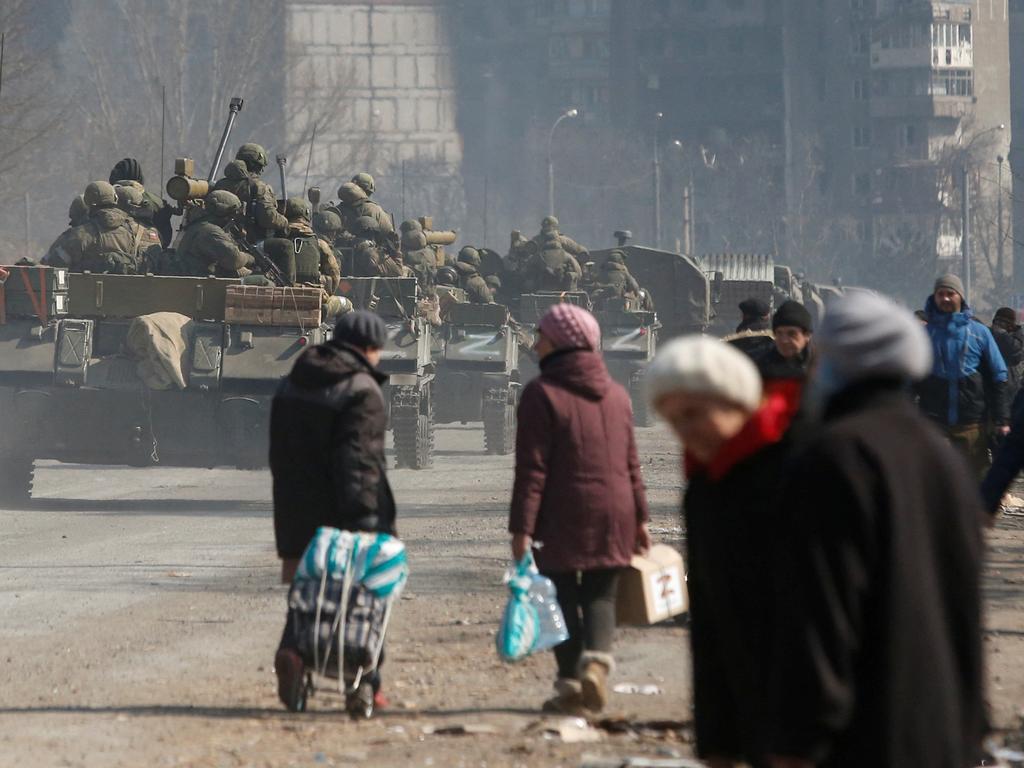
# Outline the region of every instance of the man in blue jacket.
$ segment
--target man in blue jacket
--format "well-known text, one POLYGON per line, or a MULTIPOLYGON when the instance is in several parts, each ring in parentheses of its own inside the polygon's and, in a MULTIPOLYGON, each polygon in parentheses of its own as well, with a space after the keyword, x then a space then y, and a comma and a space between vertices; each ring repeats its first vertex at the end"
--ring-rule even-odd
POLYGON ((936 281, 933 294, 924 305, 928 320, 926 329, 931 341, 934 359, 932 374, 919 386, 920 406, 924 413, 940 425, 952 443, 968 460, 979 477, 984 475, 988 467, 988 425, 1004 436, 1009 430, 1009 403, 1007 397, 1008 369, 990 330, 975 318, 965 299, 962 282, 956 275, 944 275, 936 281))

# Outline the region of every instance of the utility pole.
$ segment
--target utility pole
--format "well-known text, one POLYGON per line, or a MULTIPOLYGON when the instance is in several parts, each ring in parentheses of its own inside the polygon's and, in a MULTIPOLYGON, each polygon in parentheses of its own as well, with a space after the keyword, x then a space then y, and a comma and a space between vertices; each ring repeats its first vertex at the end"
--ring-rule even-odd
POLYGON ((1001 281, 1005 279, 1004 266, 1004 244, 1003 199, 1002 190, 1003 192, 1002 176, 1004 157, 1000 154, 997 158, 998 171, 997 178, 997 229, 998 233, 997 248, 997 270, 998 280, 1001 281))
POLYGON ((683 190, 683 239, 682 254, 693 257, 691 232, 692 220, 692 212, 691 185, 688 183, 683 190))
POLYGON ((488 194, 489 178, 487 173, 485 173, 483 181, 483 240, 485 244, 488 242, 488 194))
POLYGON ((656 249, 661 249, 661 173, 659 151, 659 132, 660 122, 663 116, 663 112, 656 112, 655 116, 653 140, 653 242, 656 249))
POLYGON ((968 169, 965 163, 961 170, 961 244, 962 266, 962 278, 965 290, 964 300, 970 303, 971 287, 971 260, 970 237, 970 193, 968 169))

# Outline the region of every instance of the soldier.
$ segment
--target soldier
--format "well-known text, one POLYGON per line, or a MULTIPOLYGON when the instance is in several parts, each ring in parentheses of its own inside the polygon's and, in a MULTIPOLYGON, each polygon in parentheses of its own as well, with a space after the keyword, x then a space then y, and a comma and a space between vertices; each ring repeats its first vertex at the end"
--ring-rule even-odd
POLYGON ((162 242, 158 230, 150 223, 151 219, 146 208, 146 202, 143 185, 133 181, 128 181, 114 186, 119 208, 127 213, 144 228, 146 243, 157 245, 162 248, 162 242))
POLYGON ((69 208, 69 227, 54 241, 40 262, 44 265, 53 266, 66 266, 67 260, 64 255, 67 247, 77 236, 76 229, 88 221, 89 209, 84 200, 84 196, 80 194, 73 199, 69 208))
POLYGON ((349 221, 365 216, 372 218, 377 224, 379 231, 383 234, 395 234, 393 220, 378 204, 371 200, 363 189, 353 182, 346 182, 338 188, 339 207, 348 226, 349 221))
POLYGON ((456 267, 461 279, 461 284, 470 302, 480 304, 488 304, 494 301, 491 291, 484 279, 478 271, 482 260, 477 249, 467 245, 460 250, 456 267))
POLYGON ((311 225, 312 210, 309 202, 299 196, 287 199, 285 214, 289 222, 287 237, 267 238, 264 242, 264 252, 281 270, 292 285, 308 284, 321 285, 331 296, 336 292, 340 279, 340 268, 330 244, 316 235, 311 225))
POLYGON ((639 300, 641 292, 640 286, 630 273, 625 264, 625 255, 623 251, 615 248, 610 254, 606 261, 602 264, 597 288, 595 292, 595 298, 605 299, 614 298, 623 298, 635 300, 639 300))
POLYGON ((225 277, 229 278, 244 277, 252 273, 253 257, 241 249, 228 230, 233 219, 239 215, 243 205, 236 195, 226 190, 215 190, 207 195, 203 211, 188 224, 184 230, 176 252, 176 273, 184 275, 225 277))
POLYGON ((73 199, 69 207, 69 227, 75 227, 84 224, 88 219, 89 210, 88 206, 85 202, 84 196, 80 194, 73 199))
POLYGON ((321 210, 313 215, 313 230, 330 245, 341 275, 351 275, 351 245, 342 241, 343 235, 346 239, 352 236, 345 231, 343 223, 339 214, 332 210, 321 210))
POLYGON ((502 282, 500 276, 491 274, 484 277, 484 281, 490 290, 494 300, 497 301, 501 298, 502 290, 502 282))
POLYGON ((549 215, 542 220, 541 227, 541 231, 533 238, 532 242, 536 243, 538 247, 543 247, 545 241, 553 235, 558 239, 561 248, 570 255, 577 258, 589 256, 588 250, 571 238, 561 234, 559 230, 559 223, 556 217, 549 215))
POLYGON ((426 236, 421 228, 405 230, 405 223, 403 223, 402 241, 403 255, 403 261, 416 275, 421 286, 425 288, 433 284, 437 265, 435 251, 427 245, 426 236))
POLYGON ((137 183, 142 189, 144 200, 138 213, 133 215, 138 220, 151 227, 155 228, 159 235, 161 244, 164 248, 168 247, 173 237, 172 218, 174 208, 161 198, 145 190, 143 173, 137 158, 124 158, 114 165, 109 175, 109 183, 116 185, 129 181, 137 183))
POLYGON ((224 177, 216 183, 213 190, 223 190, 233 193, 242 203, 240 222, 246 241, 254 244, 288 228, 288 220, 277 209, 277 201, 272 188, 259 177, 267 165, 267 156, 263 147, 253 143, 245 143, 237 151, 235 160, 226 164, 224 177))
POLYGON ((369 173, 361 172, 354 175, 350 181, 360 187, 365 192, 367 197, 371 198, 375 191, 375 183, 373 177, 369 173))
POLYGON ((548 232, 541 243, 540 250, 528 265, 527 274, 527 282, 531 290, 550 291, 575 291, 583 272, 577 260, 563 249, 557 232, 548 232))
POLYGON ((70 230, 67 237, 62 236, 47 255, 48 264, 67 266, 71 271, 119 274, 137 274, 145 271, 149 262, 158 260, 160 251, 159 242, 149 240, 143 227, 117 206, 117 194, 108 182, 98 181, 88 184, 83 197, 89 211, 88 221, 70 230))

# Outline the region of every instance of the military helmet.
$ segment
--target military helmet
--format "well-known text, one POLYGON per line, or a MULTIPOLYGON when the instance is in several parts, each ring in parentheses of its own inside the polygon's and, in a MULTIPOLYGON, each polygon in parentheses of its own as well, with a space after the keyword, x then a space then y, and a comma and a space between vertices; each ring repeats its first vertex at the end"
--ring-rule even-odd
POLYGON ((421 222, 415 219, 411 219, 402 222, 400 226, 400 231, 403 233, 414 231, 422 231, 423 229, 421 222))
POLYGON ((333 211, 328 210, 318 212, 314 215, 313 222, 313 227, 317 232, 327 234, 335 234, 343 229, 343 224, 340 216, 333 211))
POLYGON ((117 196, 114 187, 110 183, 103 181, 94 181, 87 186, 83 195, 86 205, 91 209, 99 207, 108 207, 117 205, 117 196))
POLYGON ((205 206, 207 211, 216 217, 227 218, 233 216, 241 209, 242 204, 239 198, 234 194, 226 190, 215 190, 207 195, 205 199, 205 206))
POLYGON ((489 275, 484 278, 487 285, 493 290, 500 290, 502 286, 502 281, 498 275, 489 275))
POLYGON ((114 187, 119 207, 126 210, 138 208, 143 204, 144 200, 143 190, 139 187, 127 183, 122 185, 120 184, 114 187))
POLYGON ((606 263, 625 265, 625 253, 619 249, 612 250, 607 259, 606 263))
POLYGON ((458 272, 451 265, 446 265, 439 268, 437 271, 435 280, 438 285, 453 286, 457 286, 459 279, 458 272))
POLYGON ((70 205, 68 214, 70 222, 73 226, 80 224, 85 220, 88 214, 88 208, 83 195, 77 195, 72 201, 70 205))
POLYGON ((374 218, 367 216, 361 216, 356 218, 352 226, 353 234, 360 236, 366 236, 378 233, 380 229, 379 224, 374 218))
POLYGON ((470 246, 465 246, 460 251, 458 255, 458 261, 462 263, 468 264, 474 267, 479 267, 481 263, 481 259, 478 250, 470 246))
POLYGON ((311 205, 305 198, 299 197, 291 197, 286 201, 285 208, 285 216, 289 221, 300 220, 310 221, 312 213, 311 205))
POLYGON ((375 185, 373 177, 369 173, 361 172, 355 175, 350 181, 358 186, 369 196, 375 192, 375 185))
POLYGON ((557 230, 559 226, 559 221, 554 215, 550 215, 545 217, 544 217, 541 223, 541 231, 557 230))
POLYGON ((144 179, 142 170, 139 161, 134 158, 125 158, 116 162, 111 171, 109 177, 109 183, 114 184, 120 181, 132 180, 144 185, 144 179))
POLYGON ((403 233, 401 238, 403 247, 408 250, 418 250, 426 247, 427 241, 425 233, 420 230, 408 231, 403 233))
POLYGON ((365 191, 353 182, 346 182, 341 185, 338 190, 338 198, 342 203, 351 204, 368 199, 365 191))
POLYGON ((266 151, 261 145, 253 143, 244 143, 238 150, 234 159, 244 162, 250 172, 260 172, 267 166, 268 162, 266 151))

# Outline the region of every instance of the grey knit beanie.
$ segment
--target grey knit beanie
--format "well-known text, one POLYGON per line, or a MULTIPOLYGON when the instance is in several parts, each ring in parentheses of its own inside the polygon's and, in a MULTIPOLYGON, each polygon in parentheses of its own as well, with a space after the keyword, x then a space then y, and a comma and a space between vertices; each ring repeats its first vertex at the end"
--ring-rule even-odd
POLYGON ((932 349, 927 335, 921 324, 910 311, 877 294, 865 291, 856 291, 844 295, 831 303, 816 337, 817 349, 822 366, 828 366, 847 384, 874 378, 918 380, 928 375, 932 366, 932 349))
POLYGON ((655 406, 661 397, 675 393, 686 393, 712 396, 737 405, 750 413, 758 409, 762 395, 762 381, 757 369, 749 357, 728 343, 708 336, 690 335, 675 339, 660 347, 655 357, 647 368, 646 379, 649 399, 655 406))
POLYGON ((962 282, 960 278, 952 273, 938 277, 933 288, 933 293, 937 291, 941 288, 952 290, 959 294, 961 297, 965 297, 965 290, 962 282))

